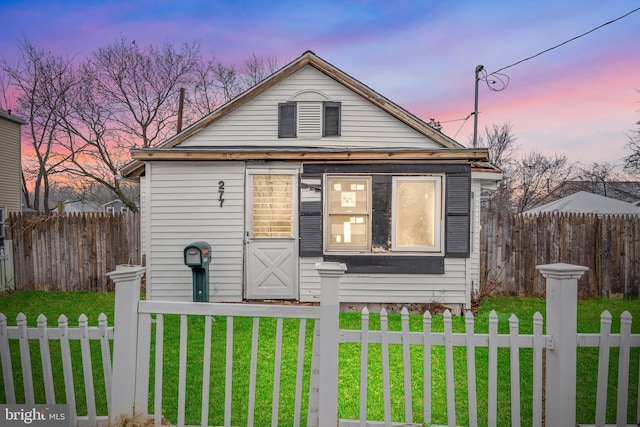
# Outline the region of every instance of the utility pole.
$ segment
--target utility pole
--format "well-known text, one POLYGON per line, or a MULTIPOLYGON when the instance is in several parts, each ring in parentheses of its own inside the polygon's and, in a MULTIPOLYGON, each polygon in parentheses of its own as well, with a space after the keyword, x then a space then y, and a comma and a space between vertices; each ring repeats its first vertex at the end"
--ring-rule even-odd
POLYGON ((477 137, 478 131, 477 133, 478 121, 478 91, 479 73, 484 69, 484 65, 477 65, 475 69, 475 97, 474 120, 474 129, 473 148, 477 148, 477 137))

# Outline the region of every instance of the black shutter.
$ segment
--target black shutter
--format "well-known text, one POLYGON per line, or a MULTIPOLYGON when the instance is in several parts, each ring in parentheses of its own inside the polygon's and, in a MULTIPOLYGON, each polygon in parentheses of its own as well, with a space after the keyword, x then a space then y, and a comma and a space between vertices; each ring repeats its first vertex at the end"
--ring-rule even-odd
POLYGON ((300 206, 299 229, 300 238, 299 241, 299 255, 306 257, 314 257, 323 255, 323 234, 322 211, 322 178, 321 174, 303 174, 301 178, 301 192, 306 191, 310 191, 318 193, 320 200, 301 201, 300 206))
POLYGON ((296 138, 296 102, 288 102, 286 103, 280 103, 278 106, 278 138, 296 138))
POLYGON ((336 102, 323 102, 324 113, 323 136, 340 136, 341 128, 341 122, 340 118, 341 114, 341 104, 336 102))
POLYGON ((445 243, 447 257, 460 258, 466 258, 470 256, 470 207, 471 177, 469 172, 464 174, 447 174, 446 178, 445 223, 446 242, 445 243))

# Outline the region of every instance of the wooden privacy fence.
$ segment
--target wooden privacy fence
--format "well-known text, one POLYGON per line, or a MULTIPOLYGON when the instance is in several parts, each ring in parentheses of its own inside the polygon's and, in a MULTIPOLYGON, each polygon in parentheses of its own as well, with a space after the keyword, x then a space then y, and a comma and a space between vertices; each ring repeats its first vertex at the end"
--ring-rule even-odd
POLYGON ((535 269, 535 265, 555 263, 567 263, 587 266, 590 270, 580 279, 579 292, 580 297, 608 297, 612 294, 619 294, 629 298, 638 298, 640 286, 640 216, 634 216, 561 213, 548 213, 533 215, 512 214, 505 212, 483 212, 481 236, 481 289, 486 293, 497 292, 530 296, 543 294, 545 290, 541 276, 535 269))
POLYGON ((121 214, 76 214, 43 216, 12 214, 8 217, 9 234, 13 247, 15 289, 66 291, 113 291, 113 285, 107 280, 107 273, 120 264, 141 264, 140 233, 140 217, 138 213, 129 212, 121 214))

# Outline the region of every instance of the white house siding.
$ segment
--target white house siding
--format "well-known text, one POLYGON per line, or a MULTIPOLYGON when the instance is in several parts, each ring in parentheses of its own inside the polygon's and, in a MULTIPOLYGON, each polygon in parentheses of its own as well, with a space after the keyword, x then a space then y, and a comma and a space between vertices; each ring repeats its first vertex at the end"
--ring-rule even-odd
POLYGON ((438 148, 437 144, 369 102, 311 66, 307 66, 290 77, 219 120, 212 126, 207 127, 181 143, 180 147, 209 146, 290 146, 337 147, 335 146, 389 148, 390 146, 408 148, 438 148), (341 136, 322 138, 278 138, 278 103, 285 102, 297 93, 309 89, 321 91, 336 102, 341 102, 341 136))
MULTIPOLYGON (((341 278, 340 295, 341 302, 364 303, 429 303, 433 302, 445 304, 467 304, 466 280, 466 260, 457 258, 445 258, 445 274, 438 275, 356 274, 346 274, 341 278)), ((304 302, 319 301, 320 280, 315 268, 315 263, 323 261, 320 257, 315 258, 300 258, 300 300, 304 302)))
POLYGON ((1 171, 0 180, 0 208, 6 208, 8 213, 17 212, 21 212, 21 157, 20 140, 21 128, 19 124, 4 118, 0 117, 0 167, 1 171))
POLYGON ((237 301, 242 300, 243 264, 244 204, 244 166, 242 162, 209 163, 205 162, 152 162, 147 164, 147 194, 148 208, 144 207, 148 213, 148 249, 147 260, 151 293, 149 299, 192 301, 192 271, 183 263, 183 248, 191 242, 204 240, 212 245, 212 261, 210 265, 210 285, 209 296, 211 301, 237 301), (219 181, 224 181, 224 204, 220 207, 218 188, 219 181))
POLYGON ((471 220, 472 221, 471 226, 472 233, 470 257, 469 261, 470 265, 470 292, 477 291, 479 287, 480 273, 480 235, 481 227, 480 216, 481 202, 480 198, 481 192, 481 184, 479 180, 472 180, 472 185, 471 190, 472 194, 471 207, 472 211, 471 220))

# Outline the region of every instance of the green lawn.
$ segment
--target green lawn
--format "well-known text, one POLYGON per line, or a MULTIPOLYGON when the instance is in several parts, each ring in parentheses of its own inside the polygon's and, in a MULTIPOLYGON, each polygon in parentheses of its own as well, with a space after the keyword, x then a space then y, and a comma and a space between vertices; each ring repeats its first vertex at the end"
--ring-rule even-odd
MULTIPOLYGON (((21 311, 27 315, 29 327, 35 326, 38 314, 43 313, 48 318, 50 326, 56 326, 59 313, 66 313, 71 326, 76 326, 79 315, 85 312, 91 325, 96 325, 99 312, 106 312, 112 325, 114 294, 35 292, 20 292, 0 297, 0 311, 6 315, 10 325, 15 325, 15 316, 21 311)), ((233 425, 246 425, 250 360, 252 319, 238 317, 234 322, 234 346, 233 425)), ((499 316, 499 333, 508 333, 508 318, 513 312, 519 317, 521 333, 532 333, 532 315, 539 310, 544 316, 545 304, 543 300, 530 298, 493 297, 484 299, 479 308, 475 327, 478 332, 487 332, 489 312, 494 309, 499 316)), ((255 425, 270 425, 272 408, 275 321, 263 318, 260 323, 260 336, 257 397, 255 425)), ((186 421, 190 424, 199 424, 201 403, 204 319, 190 315, 189 320, 186 421)), ((340 347, 339 412, 341 418, 357 419, 359 412, 359 381, 360 345, 343 343, 340 347)), ((165 316, 163 409, 165 418, 175 423, 177 415, 179 316, 165 316)), ((210 424, 223 424, 224 378, 226 318, 215 317, 212 329, 211 383, 209 412, 210 424)), ((291 425, 293 411, 298 331, 298 321, 284 320, 283 355, 279 417, 281 425, 291 425)), ((578 422, 593 423, 595 415, 595 392, 597 376, 597 349, 582 349, 578 353, 578 422)), ((600 313, 607 308, 613 316, 612 334, 619 332, 619 316, 625 310, 629 310, 635 319, 640 319, 640 305, 637 301, 609 300, 588 300, 578 302, 578 332, 598 332, 600 313)), ((433 423, 447 424, 444 382, 444 353, 442 348, 434 348, 432 355, 433 423)), ((381 355, 380 346, 370 346, 368 419, 383 420, 382 380, 379 370, 381 355)), ((465 349, 454 350, 456 386, 456 410, 458 426, 468 424, 465 349)), ((391 348, 390 353, 391 365, 392 409, 394 421, 401 421, 404 413, 401 348, 391 348)), ((499 385, 498 405, 500 425, 510 425, 509 351, 502 348, 499 352, 499 385)), ((521 349, 522 426, 531 425, 531 351, 521 349)), ((413 406, 414 422, 422 422, 422 350, 417 346, 412 349, 413 406)), ((487 349, 476 349, 479 424, 486 424, 487 349)), ((631 357, 629 408, 629 422, 635 422, 639 352, 635 348, 631 357)), ((106 406, 99 353, 99 344, 91 347, 94 358, 94 382, 98 391, 98 414, 106 414, 106 406)), ((79 413, 86 411, 79 348, 72 346, 75 358, 73 362, 79 413)), ((609 413, 606 422, 615 423, 615 387, 617 380, 617 352, 612 351, 609 396, 609 413)), ((57 401, 64 402, 59 345, 52 341, 51 350, 53 357, 57 401)), ((12 342, 14 377, 19 401, 23 395, 17 342, 12 342)), ((341 313, 341 329, 360 329, 360 313, 341 313)), ((43 382, 39 364, 39 348, 36 341, 31 346, 35 383, 43 382)), ((309 371, 313 322, 308 322, 307 329, 305 372, 309 371)), ((417 314, 410 317, 411 331, 422 331, 422 315, 417 314)), ((400 315, 390 315, 389 330, 400 330, 400 315)), ((453 320, 454 332, 464 332, 464 319, 456 316, 453 320)), ((433 316, 433 331, 443 331, 442 316, 433 316)), ((308 391, 308 377, 305 377, 302 414, 306 414, 306 395, 308 391)), ((370 329, 379 329, 379 316, 372 313, 370 329)), ((36 399, 44 403, 44 390, 36 386, 36 399)), ((0 381, 0 403, 5 403, 4 384, 0 381)), ((635 320, 632 333, 640 333, 640 321, 635 320)))

